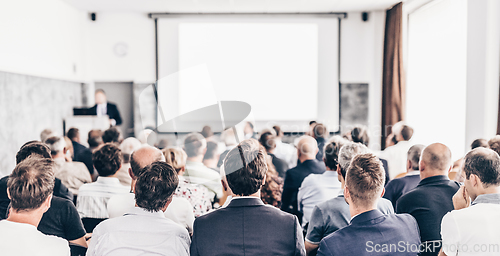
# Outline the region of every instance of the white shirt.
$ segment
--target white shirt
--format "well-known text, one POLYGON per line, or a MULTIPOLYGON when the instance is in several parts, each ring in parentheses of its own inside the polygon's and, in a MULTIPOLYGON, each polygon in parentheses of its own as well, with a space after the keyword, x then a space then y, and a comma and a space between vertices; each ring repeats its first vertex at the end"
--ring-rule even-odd
POLYGON ((29 224, 13 222, 6 220, 2 220, 0 223, 0 254, 7 256, 70 256, 70 251, 69 246, 67 241, 58 237, 46 235, 37 230, 35 226, 29 224))
POLYGON ((155 255, 189 255, 190 239, 188 232, 182 227, 169 219, 165 218, 164 213, 160 211, 156 212, 149 212, 139 207, 135 207, 123 216, 103 221, 94 230, 86 256, 102 255, 111 256, 118 255, 116 256, 155 255))
POLYGON ((326 171, 322 174, 311 174, 306 177, 303 181, 297 195, 298 210, 303 212, 303 217, 302 222, 304 225, 309 222, 313 210, 316 205, 337 196, 341 190, 341 184, 338 179, 338 175, 336 171, 326 171))
POLYGON ((292 145, 287 143, 283 143, 281 140, 276 140, 276 147, 274 151, 274 155, 278 158, 283 160, 287 163, 289 168, 294 168, 297 164, 297 149, 292 145))
POLYGON ((97 182, 85 184, 80 187, 76 206, 81 218, 108 218, 107 204, 109 199, 113 196, 119 194, 126 194, 130 192, 130 188, 125 186, 121 185, 119 180, 114 177, 98 177, 97 182))
POLYGON ((403 173, 407 171, 406 167, 407 165, 407 155, 408 151, 413 144, 412 142, 408 141, 400 141, 395 145, 387 148, 379 153, 378 156, 383 159, 387 161, 389 170, 388 169, 390 179, 394 179, 398 174, 403 173))
POLYGON ((470 207, 458 210, 454 210, 448 213, 443 217, 441 227, 441 232, 443 247, 443 252, 448 256, 453 256, 458 255, 462 256, 473 255, 500 255, 500 220, 499 216, 500 208, 500 194, 491 194, 487 195, 479 195, 470 207), (490 201, 491 198, 497 199, 495 203, 490 201))
POLYGON ((101 104, 97 104, 96 113, 98 117, 107 115, 107 103, 103 103, 101 104))
MULTIPOLYGON (((165 217, 172 220, 178 224, 186 228, 187 231, 191 234, 193 230, 194 216, 193 207, 187 199, 182 198, 174 196, 172 199, 172 201, 165 212, 165 217)), ((122 194, 116 195, 110 198, 108 202, 107 209, 109 214, 109 218, 114 218, 122 216, 128 212, 135 207, 135 196, 132 192, 127 194, 122 194)))

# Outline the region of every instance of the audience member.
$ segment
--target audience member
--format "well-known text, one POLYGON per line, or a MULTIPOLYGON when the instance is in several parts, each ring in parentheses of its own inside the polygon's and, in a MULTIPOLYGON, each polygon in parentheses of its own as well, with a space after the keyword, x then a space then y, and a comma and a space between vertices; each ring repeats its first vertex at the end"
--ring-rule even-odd
POLYGON ((354 142, 363 144, 368 147, 369 145, 369 137, 368 130, 366 127, 362 126, 355 126, 351 131, 351 140, 354 142))
POLYGON ((223 162, 224 159, 228 152, 232 149, 237 145, 236 135, 234 132, 234 128, 229 128, 222 132, 221 137, 221 141, 223 141, 226 146, 226 148, 220 156, 219 159, 217 166, 218 167, 222 166, 223 162))
POLYGON ((161 150, 162 150, 168 147, 169 143, 170 142, 166 139, 161 139, 159 140, 153 145, 157 148, 161 150))
POLYGON ((245 124, 243 132, 244 132, 244 138, 247 139, 254 138, 252 139, 257 139, 257 133, 255 132, 254 125, 252 122, 247 121, 245 124))
POLYGON ((400 178, 395 179, 390 181, 385 188, 385 193, 383 197, 391 201, 394 207, 396 207, 396 202, 400 197, 416 187, 419 184, 420 180, 419 162, 421 153, 425 146, 418 144, 413 146, 408 150, 407 157, 407 172, 405 176, 400 178))
POLYGON ((471 144, 471 149, 474 149, 479 147, 488 148, 489 148, 489 145, 487 140, 485 139, 478 139, 474 140, 471 144))
POLYGON ((401 130, 402 131, 394 135, 398 142, 395 145, 388 147, 380 153, 379 157, 388 161, 388 169, 390 180, 394 179, 397 175, 406 171, 407 153, 412 144, 409 140, 410 140, 413 134, 413 129, 407 125, 403 125, 401 130))
POLYGON ((496 152, 496 153, 500 155, 500 135, 496 135, 488 141, 488 144, 489 148, 496 152))
POLYGON ((80 143, 80 137, 79 130, 76 128, 70 128, 67 133, 67 136, 72 142, 73 147, 74 151, 74 156, 73 161, 80 162, 84 163, 86 166, 90 174, 95 177, 98 175, 94 175, 94 169, 92 159, 92 152, 86 147, 80 143))
POLYGON ((11 207, 8 219, 0 221, 0 251, 6 255, 52 255, 70 256, 70 251, 67 241, 57 237, 45 235, 36 229, 44 214, 50 207, 55 180, 52 160, 34 157, 30 157, 16 166, 9 178, 8 185, 8 194, 11 201, 11 207))
POLYGON ((208 212, 212 209, 211 200, 209 196, 209 190, 205 187, 201 185, 189 183, 184 177, 183 174, 185 171, 185 167, 187 156, 185 152, 180 148, 169 148, 162 151, 164 155, 167 163, 173 166, 177 173, 179 177, 179 184, 173 196, 187 199, 191 203, 193 210, 194 216, 198 217, 208 212))
MULTIPOLYGON (((324 202, 317 204, 313 209, 308 227, 305 241, 305 245, 308 255, 315 255, 315 252, 319 246, 321 240, 330 234, 346 226, 350 223, 351 217, 348 205, 344 196, 344 192, 346 173, 349 168, 351 161, 356 155, 370 153, 369 149, 365 145, 358 143, 348 142, 343 146, 341 147, 338 154, 337 175, 341 185, 341 189, 337 196, 324 202)), ((377 207, 383 214, 390 214, 394 212, 391 202, 382 198, 377 202, 377 207)))
POLYGON ((396 203, 396 213, 410 213, 417 221, 420 229, 420 233, 422 244, 422 250, 421 255, 437 255, 441 247, 441 237, 440 233, 441 221, 444 215, 453 209, 452 197, 456 193, 460 186, 457 182, 451 181, 448 177, 448 173, 451 169, 451 150, 446 146, 439 143, 435 143, 428 146, 423 150, 419 164, 420 174, 421 181, 416 188, 402 196, 396 203))
POLYGON ((123 141, 123 137, 121 132, 119 128, 115 127, 111 127, 105 131, 104 132, 102 136, 103 142, 106 143, 112 143, 118 145, 120 145, 123 141))
POLYGON ((266 175, 265 183, 261 188, 261 199, 264 203, 264 204, 273 206, 279 208, 281 207, 281 200, 283 188, 283 178, 279 177, 278 173, 275 168, 270 157, 266 157, 266 161, 268 169, 266 175))
POLYGON ((66 147, 66 142, 63 138, 59 137, 49 137, 45 143, 49 146, 51 153, 52 158, 55 164, 54 173, 55 171, 55 177, 59 178, 64 185, 74 194, 72 195, 78 195, 78 190, 83 184, 92 182, 92 178, 84 164, 80 162, 66 162, 66 158, 65 158, 67 150, 66 147))
POLYGON ((318 152, 318 146, 316 141, 313 137, 305 135, 301 137, 298 143, 298 159, 300 163, 295 167, 287 171, 285 176, 284 187, 282 197, 282 204, 281 209, 297 216, 301 221, 302 217, 301 214, 298 210, 297 197, 298 191, 304 179, 310 174, 321 174, 325 172, 325 167, 324 163, 317 161, 316 156, 318 152))
MULTIPOLYGON (((155 162, 165 162, 165 158, 160 150, 154 147, 147 145, 145 145, 133 152, 130 158, 130 163, 129 174, 132 180, 130 187, 130 193, 119 194, 113 196, 109 199, 107 207, 110 218, 116 218, 128 213, 134 206, 136 202, 135 195, 136 184, 138 177, 142 175, 145 167, 155 162)), ((192 229, 194 220, 194 216, 192 212, 192 205, 185 199, 173 197, 164 215, 175 222, 184 227, 192 234, 192 229)))
POLYGON ((173 194, 178 184, 177 174, 171 166, 163 162, 155 162, 143 169, 135 184, 135 190, 136 206, 125 215, 117 218, 107 220, 99 224, 94 230, 87 254, 89 256, 98 255, 189 255, 190 237, 187 231, 170 219, 165 218, 165 212, 172 200, 173 194))
POLYGON ((129 192, 129 188, 120 184, 120 182, 116 176, 117 171, 120 169, 122 160, 121 150, 115 145, 107 142, 93 153, 93 162, 99 176, 95 182, 83 185, 80 187, 76 205, 81 218, 104 219, 109 217, 107 206, 108 201, 113 195, 127 193, 129 192))
POLYGON ((122 151, 123 160, 122 164, 116 175, 116 176, 120 181, 121 184, 128 187, 131 186, 132 179, 131 178, 129 174, 130 164, 130 157, 133 152, 141 147, 142 145, 139 140, 136 139, 136 138, 130 137, 126 139, 120 144, 121 153, 122 151))
POLYGON ((260 144, 266 149, 267 155, 271 156, 272 164, 274 165, 275 169, 279 176, 280 177, 284 178, 285 174, 288 169, 288 165, 287 164, 284 160, 280 159, 274 154, 276 146, 275 136, 273 135, 269 132, 264 132, 266 133, 262 133, 259 139, 260 144))
POLYGON ((324 148, 319 150, 324 150, 323 159, 327 170, 322 174, 311 174, 304 179, 299 189, 297 197, 298 205, 298 210, 303 214, 302 223, 304 227, 309 222, 314 206, 338 195, 340 190, 342 189, 337 172, 338 167, 338 154, 341 148, 347 141, 339 136, 334 136, 327 143, 324 148))
POLYGON ((204 186, 209 189, 211 198, 216 198, 222 199, 222 189, 220 181, 220 175, 215 171, 205 166, 202 162, 204 155, 206 152, 206 140, 201 134, 197 133, 191 133, 185 138, 184 143, 184 148, 187 155, 187 158, 184 175, 187 181, 194 184, 199 184, 204 186))
POLYGON ((74 153, 73 144, 72 146, 72 141, 66 136, 63 137, 63 138, 65 142, 66 150, 65 158, 67 162, 73 162, 74 153))
POLYGON ((385 214, 377 209, 377 203, 384 193, 385 175, 383 167, 379 159, 374 155, 370 153, 355 156, 352 161, 346 174, 345 187, 345 198, 349 206, 351 220, 349 225, 329 235, 321 241, 317 255, 350 255, 357 256, 378 254, 382 251, 375 251, 375 245, 379 248, 390 248, 383 252, 383 255, 416 255, 419 250, 420 241, 419 238, 419 231, 417 223, 411 215, 405 214, 385 214), (399 247, 402 243, 404 248, 399 247))
POLYGON ((266 163, 266 154, 264 149, 256 140, 250 139, 242 142, 228 153, 223 168, 226 174, 227 184, 231 189, 234 196, 228 206, 199 217, 195 220, 194 229, 190 252, 192 256, 205 255, 305 255, 302 232, 297 218, 272 207, 265 206, 259 197, 261 187, 264 182, 267 170, 266 163))
POLYGON ((201 133, 205 139, 209 140, 209 138, 211 138, 214 134, 210 126, 207 125, 203 127, 201 133))
POLYGON ((203 164, 211 169, 216 171, 219 172, 219 168, 217 166, 219 159, 220 155, 218 151, 218 143, 211 141, 207 141, 207 149, 204 155, 203 160, 203 164))
POLYGON ((288 168, 292 168, 296 166, 297 162, 297 152, 296 148, 292 145, 288 143, 284 143, 282 140, 284 136, 284 132, 282 130, 280 126, 276 125, 272 127, 275 130, 276 134, 275 143, 276 141, 276 147, 274 153, 276 157, 283 160, 287 163, 288 167, 288 168))
POLYGON ((53 136, 57 136, 52 130, 47 128, 48 129, 44 129, 40 134, 40 141, 43 143, 45 143, 46 139, 48 139, 48 138, 53 136))
POLYGON ((500 228, 500 222, 498 219, 498 213, 500 210, 500 157, 492 150, 482 147, 477 147, 465 155, 465 161, 464 170, 466 178, 464 184, 453 197, 454 210, 448 213, 443 217, 441 225, 441 232, 443 245, 440 255, 498 255, 499 249, 500 234, 498 231, 500 228))
POLYGON ((96 103, 93 107, 89 109, 91 115, 104 116, 108 115, 109 119, 109 122, 111 126, 120 125, 122 124, 122 120, 118 109, 116 105, 107 101, 107 98, 104 90, 98 88, 95 92, 95 103, 96 103))
POLYGON ((103 133, 101 130, 91 130, 90 132, 89 130, 88 136, 87 143, 88 141, 90 151, 92 152, 103 144, 104 144, 102 137, 103 133))
POLYGON ((314 127, 312 131, 313 131, 313 133, 312 137, 316 139, 318 148, 320 149, 316 155, 316 159, 319 161, 323 161, 323 149, 326 142, 326 139, 328 135, 328 131, 325 125, 321 124, 322 123, 317 123, 314 127))

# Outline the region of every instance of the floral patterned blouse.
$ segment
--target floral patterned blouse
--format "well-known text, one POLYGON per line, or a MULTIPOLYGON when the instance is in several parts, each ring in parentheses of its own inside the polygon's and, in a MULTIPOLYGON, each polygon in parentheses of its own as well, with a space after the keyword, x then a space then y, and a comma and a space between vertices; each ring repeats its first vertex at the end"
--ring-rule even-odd
POLYGON ((211 198, 208 197, 209 192, 207 188, 203 186, 191 183, 181 176, 179 176, 179 184, 174 194, 174 196, 187 199, 193 207, 193 211, 196 218, 208 212, 212 209, 211 198))

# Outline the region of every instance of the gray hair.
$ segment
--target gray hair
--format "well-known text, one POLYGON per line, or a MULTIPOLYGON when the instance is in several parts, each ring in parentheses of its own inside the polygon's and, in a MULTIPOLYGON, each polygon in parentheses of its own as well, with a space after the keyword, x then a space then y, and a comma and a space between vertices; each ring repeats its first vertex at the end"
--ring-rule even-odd
POLYGON ((51 137, 55 136, 54 132, 50 129, 44 129, 40 134, 40 139, 42 143, 46 143, 45 142, 49 137, 51 137))
POLYGON ((413 171, 414 170, 419 170, 419 162, 421 154, 425 146, 420 144, 416 144, 411 147, 410 148, 407 153, 407 160, 411 162, 413 171))
POLYGON ((64 138, 57 136, 53 136, 46 139, 45 144, 49 147, 51 151, 51 155, 56 155, 60 152, 65 150, 64 149, 66 148, 66 142, 64 138))
POLYGON ((345 179, 345 176, 346 172, 350 165, 351 161, 356 155, 370 153, 370 150, 364 145, 360 143, 349 142, 343 146, 342 147, 339 152, 339 156, 338 159, 341 170, 342 175, 345 179))

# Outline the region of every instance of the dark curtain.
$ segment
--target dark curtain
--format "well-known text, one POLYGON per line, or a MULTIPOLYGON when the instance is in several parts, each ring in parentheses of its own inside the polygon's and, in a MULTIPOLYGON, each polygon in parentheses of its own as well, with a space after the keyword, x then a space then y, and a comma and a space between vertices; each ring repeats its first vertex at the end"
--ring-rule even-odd
POLYGON ((404 119, 405 95, 405 77, 403 67, 402 44, 402 3, 398 3, 386 12, 386 18, 384 44, 383 78, 382 99, 382 128, 381 149, 385 148, 386 137, 390 134, 392 125, 404 119))

